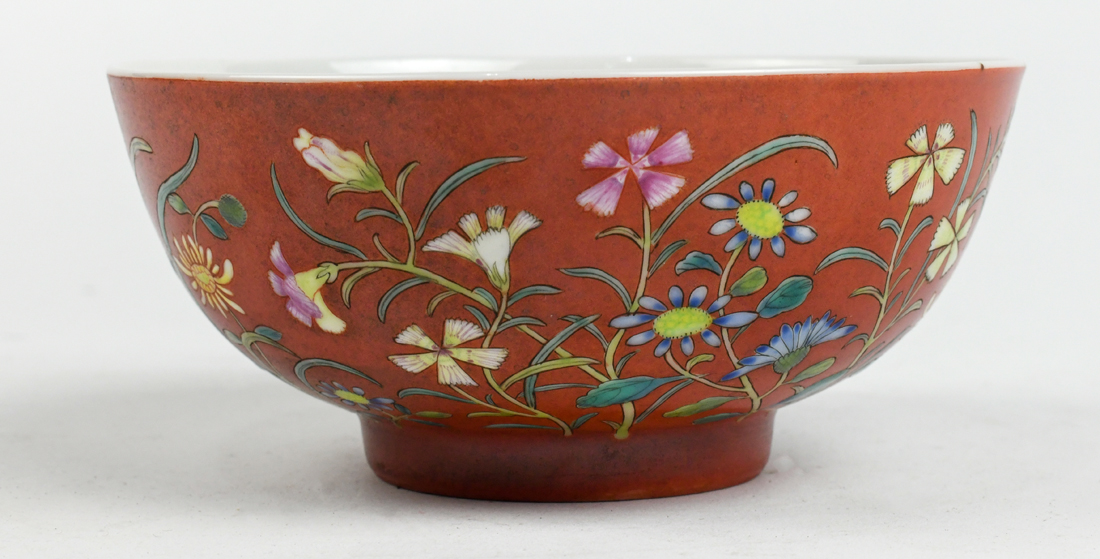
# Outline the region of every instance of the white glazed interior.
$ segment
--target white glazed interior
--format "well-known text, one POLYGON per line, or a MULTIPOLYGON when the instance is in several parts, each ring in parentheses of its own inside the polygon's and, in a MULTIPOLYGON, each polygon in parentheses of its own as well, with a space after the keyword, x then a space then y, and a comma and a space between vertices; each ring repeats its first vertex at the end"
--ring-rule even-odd
POLYGON ((910 59, 816 58, 794 59, 695 57, 625 57, 596 58, 428 58, 264 61, 246 62, 210 61, 137 62, 119 65, 108 72, 112 76, 243 81, 288 82, 313 81, 475 80, 601 78, 624 77, 670 77, 828 73, 850 73, 948 71, 984 68, 1023 66, 1019 63, 1003 60, 947 60, 935 61, 910 59))

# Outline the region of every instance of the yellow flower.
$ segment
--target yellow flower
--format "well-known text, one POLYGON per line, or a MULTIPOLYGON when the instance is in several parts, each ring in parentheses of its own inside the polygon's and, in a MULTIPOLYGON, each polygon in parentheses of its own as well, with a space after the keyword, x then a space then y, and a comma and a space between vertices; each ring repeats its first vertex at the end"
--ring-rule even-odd
POLYGON ((385 186, 379 169, 367 151, 368 161, 365 161, 357 152, 342 149, 330 139, 314 136, 302 127, 298 137, 293 139, 294 146, 300 153, 308 165, 318 170, 329 180, 337 184, 329 192, 329 197, 341 191, 354 190, 369 192, 375 192, 383 190, 385 186))
POLYGON ((461 348, 456 346, 484 336, 482 329, 473 323, 457 319, 448 319, 445 323, 442 347, 427 336, 423 330, 415 324, 408 327, 397 336, 395 341, 400 344, 413 346, 428 350, 428 353, 407 355, 393 355, 388 357, 392 362, 411 373, 419 373, 433 365, 437 365, 439 383, 446 386, 461 385, 477 386, 476 382, 458 365, 457 360, 490 369, 498 369, 508 355, 507 349, 499 348, 461 348))
POLYGON ((960 242, 966 238, 972 223, 973 216, 966 220, 964 225, 963 220, 971 202, 969 197, 960 203, 956 211, 955 220, 953 226, 946 216, 941 219, 930 246, 929 252, 943 249, 935 259, 933 259, 926 271, 926 277, 928 281, 932 281, 942 265, 943 269, 941 277, 945 276, 954 264, 958 256, 960 242))
POLYGON ((921 126, 909 139, 906 144, 916 155, 900 158, 890 163, 886 175, 886 183, 889 194, 893 195, 920 172, 911 199, 910 205, 923 205, 932 198, 934 187, 934 174, 938 174, 945 185, 949 184, 963 163, 965 152, 963 148, 946 147, 954 138, 954 128, 949 122, 939 125, 933 145, 928 146, 927 126, 921 126))
POLYGON ((200 246, 190 235, 184 237, 182 244, 179 239, 173 239, 176 251, 174 258, 175 264, 182 274, 191 279, 190 286, 199 293, 203 305, 209 304, 218 310, 225 316, 227 309, 231 308, 241 314, 245 314, 242 308, 229 298, 234 293, 225 286, 233 279, 233 266, 229 260, 225 260, 221 266, 215 264, 211 251, 200 246))

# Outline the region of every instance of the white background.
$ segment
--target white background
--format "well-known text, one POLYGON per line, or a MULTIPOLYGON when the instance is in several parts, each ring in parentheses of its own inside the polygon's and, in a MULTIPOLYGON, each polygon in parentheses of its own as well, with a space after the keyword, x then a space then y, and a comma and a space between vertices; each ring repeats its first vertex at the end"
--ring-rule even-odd
POLYGON ((599 557, 842 556, 931 557, 1096 556, 1100 548, 1100 421, 1097 328, 1098 89, 1097 2, 991 2, 773 1, 468 1, 116 1, 5 2, 0 11, 0 511, 0 557, 254 556, 279 557, 599 557), (365 466, 355 417, 273 383, 211 329, 173 277, 135 188, 103 72, 107 64, 126 59, 494 55, 848 55, 1015 58, 1029 64, 1004 157, 980 225, 952 283, 924 323, 865 374, 779 414, 773 456, 765 475, 743 486, 698 496, 614 504, 536 505, 459 501, 396 490, 375 479, 365 466))

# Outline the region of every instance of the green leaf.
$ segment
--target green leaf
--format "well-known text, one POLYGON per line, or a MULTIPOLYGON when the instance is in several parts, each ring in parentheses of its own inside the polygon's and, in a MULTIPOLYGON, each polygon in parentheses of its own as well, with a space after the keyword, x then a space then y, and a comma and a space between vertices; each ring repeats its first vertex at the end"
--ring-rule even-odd
POLYGON ((717 275, 722 275, 722 266, 709 254, 698 251, 692 251, 687 254, 684 259, 677 263, 675 267, 675 274, 680 275, 687 271, 694 270, 705 270, 710 271, 717 275))
POLYGON ((631 351, 620 358, 617 362, 615 367, 616 375, 621 376, 628 361, 637 354, 637 351, 631 351))
POLYGON ((282 337, 282 333, 272 328, 265 326, 260 326, 254 327, 254 332, 261 335, 266 337, 275 341, 279 341, 282 337))
POLYGON ((809 277, 801 276, 793 276, 784 280, 771 292, 762 299, 758 305, 757 310, 758 315, 763 318, 771 318, 798 307, 805 301, 813 286, 813 282, 809 277))
POLYGON ((721 397, 717 396, 705 398, 695 403, 686 405, 671 411, 663 413, 663 416, 667 418, 686 417, 715 409, 729 402, 742 398, 744 397, 721 397))
POLYGON ((816 137, 804 135, 789 135, 773 139, 751 150, 728 164, 705 181, 683 200, 665 219, 653 235, 652 242, 657 243, 671 226, 690 205, 696 202, 721 183, 747 168, 781 152, 791 149, 804 148, 814 149, 825 154, 836 168, 838 164, 836 154, 826 141, 816 137))
POLYGON ((407 421, 414 422, 420 424, 428 425, 436 427, 446 428, 447 426, 439 423, 420 419, 414 417, 406 418, 407 421))
POLYGON ((583 357, 569 357, 548 361, 527 367, 509 377, 501 384, 501 388, 505 390, 516 383, 533 375, 537 375, 549 371, 594 364, 599 362, 594 359, 583 357))
POLYGON ((615 379, 605 382, 578 399, 576 404, 578 408, 595 408, 616 405, 641 399, 665 384, 683 380, 681 376, 662 378, 656 378, 645 376, 638 376, 625 379, 615 379))
POLYGON ((153 153, 152 147, 143 139, 139 137, 133 137, 130 142, 129 149, 129 157, 132 167, 136 167, 136 160, 138 153, 153 153))
POLYGON ((233 332, 225 328, 222 332, 225 337, 231 342, 236 345, 242 345, 242 342, 239 336, 233 332))
POLYGON ((378 305, 378 317, 380 321, 384 323, 385 321, 388 308, 397 296, 407 290, 430 282, 426 278, 414 277, 402 281, 390 288, 380 299, 378 305))
POLYGON ((543 385, 536 388, 534 392, 542 392, 570 388, 582 388, 591 389, 596 387, 596 385, 580 383, 558 383, 556 384, 543 385))
POLYGON ((182 215, 189 214, 190 210, 184 200, 177 193, 172 193, 167 197, 167 202, 177 214, 182 215))
POLYGON ((808 367, 793 378, 786 382, 791 383, 798 383, 823 373, 827 370, 834 364, 836 360, 833 356, 808 367))
POLYGON ((599 412, 592 412, 581 416, 576 419, 571 426, 571 429, 575 431, 579 428, 589 420, 597 416, 599 412))
POLYGON ((869 339, 869 335, 865 333, 861 333, 853 337, 846 342, 842 347, 842 349, 846 347, 852 343, 857 341, 861 341, 865 346, 869 339))
POLYGON ((766 270, 760 266, 756 266, 747 271, 730 287, 729 294, 734 297, 741 297, 754 294, 765 286, 768 280, 768 276, 766 270))
POLYGON ((626 310, 629 311, 632 304, 632 300, 624 285, 618 280, 605 271, 592 267, 584 267, 580 268, 568 268, 558 270, 565 274, 574 277, 591 279, 595 279, 603 282, 610 286, 620 297, 626 310))
POLYGON ((489 320, 480 310, 475 307, 469 305, 465 305, 464 309, 471 313, 481 326, 483 331, 488 331, 491 325, 489 320))
POLYGON ((797 392, 795 394, 772 407, 776 409, 795 403, 821 391, 835 384, 844 378, 847 371, 842 370, 814 383, 805 389, 797 392))
POLYGON ((429 302, 427 306, 427 316, 433 316, 436 309, 442 301, 449 297, 457 294, 455 291, 446 290, 434 296, 429 302))
POLYGON ((341 291, 342 299, 346 307, 351 308, 350 300, 351 294, 354 287, 361 279, 369 275, 378 271, 380 269, 374 268, 364 268, 357 271, 346 278, 342 284, 341 291))
POLYGON ((531 360, 530 365, 536 365, 546 360, 553 351, 579 330, 598 319, 600 314, 589 316, 579 321, 572 323, 546 342, 536 355, 531 360))
POLYGON ((213 236, 219 239, 224 240, 228 239, 228 235, 220 224, 212 217, 204 213, 199 216, 200 219, 213 236))
POLYGON ((398 398, 402 398, 419 395, 436 397, 469 404, 471 403, 469 400, 448 394, 432 390, 420 388, 408 388, 398 391, 398 398))
POLYGON ((446 179, 436 190, 430 198, 425 207, 415 233, 415 238, 419 240, 424 234, 429 220, 432 214, 444 200, 460 186, 468 180, 495 166, 508 163, 523 161, 524 157, 496 157, 486 159, 467 165, 446 179))
POLYGON ((879 255, 867 249, 859 247, 847 247, 838 250, 825 257, 816 269, 814 273, 816 274, 827 267, 841 261, 851 259, 862 259, 873 263, 884 271, 889 269, 888 263, 879 255))
POLYGON ((301 360, 295 364, 294 369, 296 376, 302 383, 313 388, 306 378, 306 372, 313 367, 327 367, 337 369, 348 373, 354 375, 382 388, 382 384, 371 377, 351 367, 331 360, 319 358, 310 358, 301 360))
POLYGON ((693 368, 700 363, 705 362, 709 362, 714 360, 715 356, 712 354, 703 353, 695 356, 688 360, 685 366, 685 369, 690 372, 693 368))
POLYGON ((399 202, 403 202, 403 197, 404 191, 408 177, 411 173, 419 164, 417 161, 412 161, 404 166, 397 177, 395 185, 396 197, 399 202))
POLYGON ((394 403, 393 406, 400 412, 405 415, 413 415, 413 412, 408 408, 398 403, 394 403))
MULTIPOLYGON (((601 331, 595 325, 591 323, 585 326, 585 330, 592 334, 601 344, 604 349, 606 350, 609 344, 601 331)), ((572 322, 582 321, 584 318, 577 315, 567 315, 560 318, 565 321, 572 322)))
POLYGON ((680 240, 672 243, 664 248, 655 260, 651 268, 647 277, 651 277, 674 253, 687 244, 687 240, 680 240))
POLYGON ((433 411, 423 411, 419 412, 416 412, 415 415, 421 417, 440 419, 443 419, 452 417, 452 414, 443 412, 433 411))
POLYGON ((498 310, 498 304, 496 300, 494 295, 487 290, 481 287, 475 287, 472 291, 483 298, 488 304, 487 306, 493 310, 494 312, 498 310))
MULTIPOLYGON (((170 176, 158 187, 157 202, 158 220, 166 248, 170 252, 168 235, 167 234, 165 217, 167 200, 168 196, 173 193, 185 182, 196 165, 199 149, 199 140, 197 134, 193 138, 192 148, 188 160, 180 169, 170 176)), ((133 140, 130 148, 133 150, 133 140)), ((142 139, 142 144, 147 145, 142 139)), ((177 274, 181 274, 177 269, 177 274)))
POLYGON ((897 221, 892 218, 886 218, 880 223, 879 228, 881 229, 890 228, 898 238, 902 235, 902 231, 900 226, 897 221))
POLYGON ((526 317, 522 316, 512 318, 505 321, 499 326, 497 332, 499 333, 514 327, 523 325, 534 326, 546 326, 542 321, 532 317, 526 317))
POLYGON ((614 226, 597 234, 595 238, 598 239, 613 235, 627 238, 633 241, 639 248, 644 248, 643 240, 639 234, 629 227, 621 226, 614 226))
POLYGON ((470 418, 487 417, 503 417, 514 416, 515 414, 508 412, 495 412, 481 411, 479 412, 472 412, 468 413, 466 417, 470 418))
POLYGON ((916 226, 898 255, 897 260, 899 263, 920 232, 924 229, 933 224, 934 220, 931 216, 927 216, 916 226))
POLYGON ((511 306, 517 302, 527 297, 534 295, 551 295, 561 293, 561 290, 555 287, 548 285, 532 285, 523 288, 515 292, 508 300, 508 305, 511 306))
POLYGON ((277 198, 284 212, 293 223, 304 233, 314 241, 334 249, 357 257, 363 260, 369 260, 367 256, 360 250, 351 245, 327 237, 315 231, 296 214, 289 204, 277 178, 275 166, 272 163, 270 174, 273 187, 277 198))
POLYGON ((219 200, 218 205, 218 210, 223 219, 230 225, 237 228, 243 227, 247 220, 247 212, 244 207, 237 198, 229 194, 223 194, 219 200))
POLYGON ((662 405, 675 394, 692 383, 693 379, 687 379, 676 385, 658 398, 644 411, 639 416, 635 421, 635 425, 641 422, 662 405))
POLYGON ((850 298, 853 298, 862 295, 866 295, 871 296, 880 302, 881 305, 885 298, 878 288, 870 285, 858 288, 851 293, 850 298))
POLYGON ((704 424, 724 420, 745 416, 745 413, 721 413, 697 419, 692 422, 694 424, 704 424))
POLYGON ((386 217, 400 223, 402 222, 399 216, 395 213, 391 211, 379 208, 367 208, 358 212, 355 217, 355 221, 359 222, 372 217, 386 217))

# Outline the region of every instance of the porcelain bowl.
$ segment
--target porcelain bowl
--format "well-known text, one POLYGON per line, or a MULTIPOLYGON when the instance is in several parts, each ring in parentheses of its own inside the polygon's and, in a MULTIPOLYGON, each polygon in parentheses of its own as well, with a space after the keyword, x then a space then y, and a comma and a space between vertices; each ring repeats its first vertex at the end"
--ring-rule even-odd
POLYGON ((897 341, 930 309, 972 236, 1002 150, 1023 68, 1014 63, 820 60, 626 59, 594 60, 380 60, 270 64, 133 65, 111 73, 109 80, 137 181, 173 269, 202 311, 256 365, 290 386, 356 414, 362 423, 368 462, 380 478, 404 488, 460 497, 542 501, 613 500, 685 494, 735 485, 758 475, 767 460, 775 411, 858 373, 897 341))

